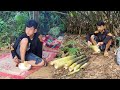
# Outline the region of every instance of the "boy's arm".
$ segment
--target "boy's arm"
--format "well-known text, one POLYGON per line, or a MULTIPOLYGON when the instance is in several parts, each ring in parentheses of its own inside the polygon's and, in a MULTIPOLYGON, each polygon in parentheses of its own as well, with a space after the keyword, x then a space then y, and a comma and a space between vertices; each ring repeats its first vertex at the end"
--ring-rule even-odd
POLYGON ((13 58, 17 56, 16 50, 17 44, 17 40, 13 46, 12 44, 10 49, 11 49, 12 58, 15 59, 13 58))
POLYGON ((16 53, 15 50, 11 50, 12 58, 13 58, 18 55, 16 53))
POLYGON ((17 55, 16 50, 18 45, 20 41, 20 37, 18 37, 14 44, 11 45, 11 52, 13 59, 16 55, 17 58, 17 55))

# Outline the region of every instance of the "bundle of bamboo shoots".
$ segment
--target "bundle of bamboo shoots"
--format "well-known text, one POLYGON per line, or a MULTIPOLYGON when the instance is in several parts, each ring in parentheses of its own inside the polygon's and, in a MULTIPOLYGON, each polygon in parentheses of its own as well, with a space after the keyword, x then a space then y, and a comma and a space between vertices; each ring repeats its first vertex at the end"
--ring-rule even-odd
POLYGON ((84 68, 88 65, 88 60, 87 56, 83 53, 78 54, 80 55, 75 55, 67 56, 63 58, 57 59, 53 61, 50 62, 50 65, 54 65, 55 69, 59 69, 63 67, 66 69, 68 69, 70 73, 68 74, 70 75, 79 71, 84 68))

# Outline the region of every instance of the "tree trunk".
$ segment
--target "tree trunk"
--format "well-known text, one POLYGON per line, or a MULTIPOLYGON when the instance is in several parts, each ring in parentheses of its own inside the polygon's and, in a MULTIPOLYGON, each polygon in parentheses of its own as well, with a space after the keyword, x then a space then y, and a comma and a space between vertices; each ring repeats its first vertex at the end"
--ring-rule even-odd
POLYGON ((38 31, 40 34, 40 28, 39 30, 40 26, 40 25, 39 21, 40 23, 39 18, 39 13, 40 15, 39 11, 33 11, 33 18, 38 24, 38 31))
POLYGON ((33 11, 33 19, 37 21, 38 23, 39 21, 39 11, 33 11))

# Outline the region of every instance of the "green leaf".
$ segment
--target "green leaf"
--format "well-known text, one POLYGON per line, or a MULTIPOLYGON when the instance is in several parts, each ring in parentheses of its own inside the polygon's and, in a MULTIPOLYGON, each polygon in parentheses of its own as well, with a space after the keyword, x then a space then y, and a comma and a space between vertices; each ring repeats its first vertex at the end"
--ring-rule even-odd
POLYGON ((68 51, 71 56, 72 54, 75 55, 78 51, 78 49, 76 48, 69 48, 68 51))

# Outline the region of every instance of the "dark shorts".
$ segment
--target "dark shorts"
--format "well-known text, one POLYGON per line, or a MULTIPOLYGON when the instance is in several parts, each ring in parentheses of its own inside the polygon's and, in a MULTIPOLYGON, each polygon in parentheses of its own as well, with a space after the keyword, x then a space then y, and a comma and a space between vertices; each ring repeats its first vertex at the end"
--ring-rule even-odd
MULTIPOLYGON (((39 57, 32 53, 26 53, 25 58, 26 61, 35 60, 36 61, 35 64, 41 63, 42 62, 42 58, 39 57)), ((20 57, 20 46, 19 44, 16 51, 19 57, 20 57)))
MULTIPOLYGON (((106 47, 106 44, 102 44, 104 45, 99 46, 99 49, 102 51, 104 51, 106 47)), ((97 36, 94 36, 94 40, 98 43, 99 41, 97 36)), ((108 49, 109 51, 111 46, 112 48, 112 45, 110 45, 109 49, 108 49)))

